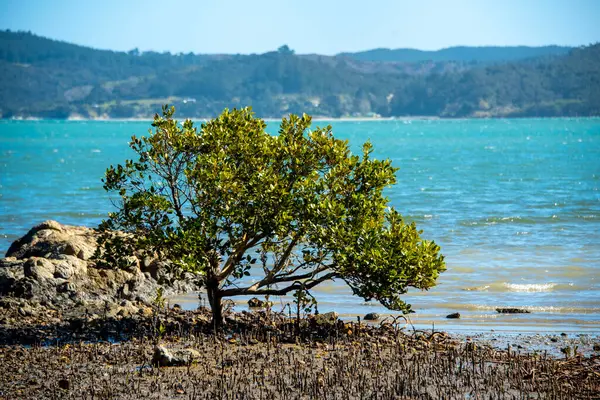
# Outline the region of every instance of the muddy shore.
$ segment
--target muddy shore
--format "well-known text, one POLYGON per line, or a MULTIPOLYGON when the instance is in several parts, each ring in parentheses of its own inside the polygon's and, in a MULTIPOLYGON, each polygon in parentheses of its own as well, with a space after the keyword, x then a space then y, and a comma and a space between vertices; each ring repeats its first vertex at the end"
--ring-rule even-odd
POLYGON ((600 341, 594 337, 563 336, 511 337, 507 346, 501 336, 451 336, 443 332, 420 331, 405 327, 404 321, 385 321, 371 324, 342 322, 318 323, 313 319, 305 319, 299 326, 284 316, 262 312, 228 313, 224 330, 215 334, 208 309, 186 311, 179 308, 163 309, 140 306, 135 314, 100 314, 93 309, 48 310, 42 307, 32 309, 24 316, 17 304, 4 300, 3 316, 0 322, 0 399, 26 398, 121 399, 153 398, 210 399, 218 398, 245 399, 304 399, 315 398, 346 399, 375 398, 379 399, 410 398, 436 399, 481 398, 553 398, 578 399, 597 398, 600 387, 600 341), (165 366, 156 357, 157 345, 175 354, 186 354, 186 358, 165 366), (535 350, 541 342, 552 344, 557 351, 553 352, 535 350))

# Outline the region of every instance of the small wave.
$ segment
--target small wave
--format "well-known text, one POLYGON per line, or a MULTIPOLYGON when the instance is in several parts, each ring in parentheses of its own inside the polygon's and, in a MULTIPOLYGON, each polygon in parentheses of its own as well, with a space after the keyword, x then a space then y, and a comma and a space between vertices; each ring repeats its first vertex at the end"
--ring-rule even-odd
POLYGON ((550 283, 528 284, 520 284, 504 283, 504 285, 509 291, 522 292, 543 292, 552 291, 556 285, 555 283, 550 283))
POLYGON ((99 149, 92 149, 91 152, 94 153, 101 153, 101 150, 99 149))
POLYGON ((463 290, 468 291, 487 291, 490 287, 490 285, 485 285, 481 286, 469 287, 463 289, 463 290))
MULTIPOLYGON (((558 220, 562 220, 562 218, 555 214, 550 216, 529 216, 525 217, 517 216, 495 217, 490 217, 473 220, 464 220, 459 223, 463 226, 486 226, 506 224, 508 225, 512 224, 521 225, 550 224, 555 224, 558 220)), ((571 219, 579 219, 583 217, 579 216, 574 216, 570 218, 568 215, 565 221, 569 221, 571 219)))
POLYGON ((462 288, 465 291, 475 291, 506 292, 549 292, 557 290, 577 290, 582 289, 573 283, 569 283, 559 284, 551 282, 543 283, 520 283, 498 282, 494 282, 494 283, 462 288))

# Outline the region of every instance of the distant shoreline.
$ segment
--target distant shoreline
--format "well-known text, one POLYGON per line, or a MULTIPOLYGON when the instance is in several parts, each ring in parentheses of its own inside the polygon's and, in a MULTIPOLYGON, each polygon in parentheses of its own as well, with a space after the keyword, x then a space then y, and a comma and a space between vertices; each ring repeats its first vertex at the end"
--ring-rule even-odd
MULTIPOLYGON (((470 119, 468 118, 445 118, 434 116, 413 116, 391 117, 312 117, 312 121, 335 121, 350 122, 383 121, 406 120, 426 120, 457 119, 470 119)), ((142 122, 153 121, 152 117, 111 118, 93 118, 71 117, 63 119, 51 119, 32 117, 4 118, 0 118, 0 120, 11 121, 79 121, 83 122, 98 121, 131 122, 142 122)), ((190 119, 194 121, 208 121, 217 117, 185 117, 179 117, 176 119, 183 120, 190 119)), ((266 121, 271 122, 280 120, 286 116, 282 116, 281 118, 271 117, 260 118, 266 121)))
MULTIPOLYGON (((441 121, 445 120, 449 121, 472 120, 507 120, 540 119, 600 119, 600 116, 557 116, 545 117, 535 116, 479 117, 450 117, 428 116, 402 116, 400 117, 342 117, 338 118, 334 117, 312 117, 312 121, 317 122, 329 121, 338 122, 378 122, 401 121, 441 121)), ((0 121, 18 121, 22 122, 43 121, 82 122, 152 122, 153 118, 149 117, 139 118, 87 118, 71 117, 63 119, 51 118, 23 117, 13 118, 0 118, 0 121)), ((182 117, 177 119, 182 120, 190 119, 193 121, 208 121, 216 117, 182 117)), ((261 119, 267 122, 280 122, 284 117, 279 118, 270 117, 261 119)))

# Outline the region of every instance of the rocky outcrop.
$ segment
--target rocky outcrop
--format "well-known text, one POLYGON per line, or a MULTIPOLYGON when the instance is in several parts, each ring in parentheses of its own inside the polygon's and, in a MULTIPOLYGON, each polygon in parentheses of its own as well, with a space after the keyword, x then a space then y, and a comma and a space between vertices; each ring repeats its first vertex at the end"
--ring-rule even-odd
POLYGON ((96 235, 94 230, 89 228, 62 225, 55 221, 48 220, 34 227, 23 237, 15 241, 10 247, 6 254, 6 257, 14 257, 18 259, 24 259, 32 257, 40 257, 48 259, 54 259, 61 255, 67 255, 74 256, 82 260, 89 260, 94 254, 96 247, 96 235))
POLYGON ((64 306, 83 301, 97 301, 119 303, 124 300, 147 303, 155 296, 158 288, 163 287, 165 295, 187 292, 197 289, 194 275, 188 273, 178 280, 169 271, 168 262, 148 259, 136 260, 134 267, 127 270, 98 268, 92 257, 96 249, 97 233, 93 229, 59 224, 55 221, 46 221, 31 229, 26 235, 13 243, 10 247, 5 258, 0 259, 0 296, 9 296, 33 300, 57 306, 64 306))

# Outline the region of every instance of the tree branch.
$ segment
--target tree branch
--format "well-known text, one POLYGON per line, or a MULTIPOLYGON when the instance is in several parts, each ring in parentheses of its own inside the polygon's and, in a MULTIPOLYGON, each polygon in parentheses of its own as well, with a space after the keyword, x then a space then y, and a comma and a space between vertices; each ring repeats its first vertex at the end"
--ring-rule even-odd
POLYGON ((239 295, 267 295, 282 296, 294 290, 301 289, 309 290, 315 286, 327 280, 330 280, 338 277, 337 272, 331 272, 315 280, 313 280, 304 285, 296 279, 293 284, 283 289, 258 289, 252 290, 251 287, 245 288, 227 289, 222 291, 221 293, 223 297, 227 297, 239 295))
POLYGON ((325 271, 332 266, 328 266, 322 265, 322 266, 314 270, 301 275, 290 275, 290 274, 297 271, 297 267, 292 273, 278 276, 265 277, 261 280, 248 288, 250 290, 256 290, 266 286, 281 283, 288 282, 292 282, 298 280, 312 278, 318 274, 325 271))
POLYGON ((218 280, 221 281, 231 274, 236 265, 241 259, 243 255, 248 249, 253 247, 265 237, 263 234, 256 236, 251 240, 249 241, 245 238, 246 234, 245 233, 242 242, 243 244, 228 258, 220 273, 218 275, 218 280))
MULTIPOLYGON (((286 262, 289 258, 291 253, 298 242, 299 238, 303 235, 299 231, 295 236, 290 242, 278 262, 259 283, 266 282, 267 285, 271 279, 275 277, 277 273, 281 271, 285 266, 286 262)), ((259 287, 264 286, 264 284, 257 286, 259 287)))
POLYGON ((290 282, 298 280, 312 278, 316 276, 316 275, 329 269, 332 267, 323 265, 313 271, 300 275, 291 276, 287 275, 276 277, 269 281, 261 284, 257 287, 260 288, 269 285, 277 284, 279 283, 290 282))

